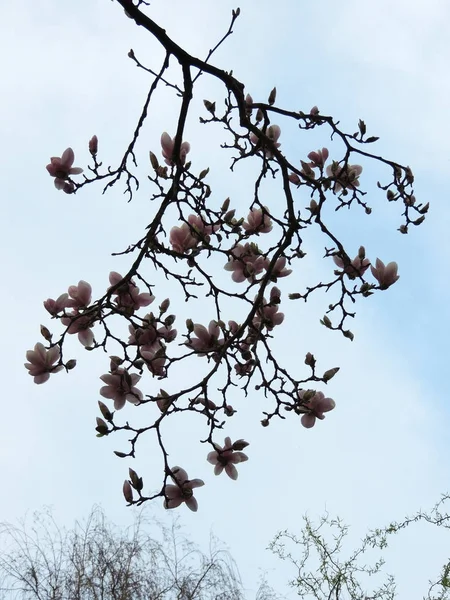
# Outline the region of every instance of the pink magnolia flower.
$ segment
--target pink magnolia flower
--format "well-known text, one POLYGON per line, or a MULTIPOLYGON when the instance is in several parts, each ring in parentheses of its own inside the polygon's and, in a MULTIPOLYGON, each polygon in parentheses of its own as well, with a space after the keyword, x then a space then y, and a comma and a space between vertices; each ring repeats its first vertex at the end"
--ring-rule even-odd
MULTIPOLYGON (((162 154, 165 159, 166 164, 170 165, 171 167, 174 163, 172 159, 175 142, 175 138, 171 138, 167 132, 164 132, 161 137, 162 154)), ((190 144, 187 142, 182 142, 180 149, 180 161, 183 166, 186 161, 186 156, 190 150, 190 144)))
POLYGON ((194 327, 193 332, 196 337, 189 340, 185 344, 197 352, 199 356, 203 356, 209 352, 217 350, 223 345, 225 339, 218 339, 222 332, 216 321, 211 320, 208 329, 200 324, 195 324, 194 327))
POLYGON ((225 266, 224 269, 228 271, 232 271, 232 279, 236 282, 242 282, 246 280, 253 282, 258 274, 260 274, 267 266, 269 264, 267 259, 261 255, 256 245, 254 244, 246 243, 245 245, 237 244, 232 251, 232 257, 225 266))
POLYGON ((247 217, 247 221, 243 222, 243 227, 247 234, 260 233, 269 233, 272 229, 272 222, 269 216, 267 207, 264 207, 265 210, 261 209, 252 209, 249 213, 247 217))
POLYGON ((62 324, 68 327, 67 333, 72 334, 78 333, 78 338, 81 344, 86 347, 91 347, 94 342, 94 335, 91 328, 95 322, 95 317, 91 314, 82 314, 75 311, 60 319, 62 324))
POLYGON ((357 256, 345 267, 343 259, 339 255, 334 255, 333 259, 335 263, 339 268, 343 270, 346 275, 351 279, 355 279, 357 277, 362 277, 363 275, 370 265, 370 261, 366 258, 362 259, 358 256, 357 256))
POLYGON ((37 343, 34 348, 34 350, 27 350, 26 357, 29 362, 25 364, 26 369, 28 369, 30 375, 34 377, 34 383, 39 384, 46 382, 49 378, 51 373, 55 373, 63 370, 63 365, 55 366, 55 363, 59 361, 60 357, 60 348, 56 345, 47 350, 42 343, 37 343))
MULTIPOLYGON (((335 403, 333 399, 325 397, 322 392, 316 392, 314 396, 309 400, 303 403, 303 406, 309 411, 302 415, 301 422, 305 428, 311 428, 315 425, 316 419, 324 420, 325 416, 324 413, 333 410, 335 407, 335 403)), ((306 391, 306 390, 298 390, 298 396, 301 401, 306 391)))
POLYGON ((114 400, 114 407, 116 411, 122 409, 127 401, 133 404, 139 404, 143 397, 142 392, 135 386, 142 377, 134 373, 130 375, 126 369, 122 368, 117 368, 111 373, 103 375, 99 378, 107 385, 100 388, 100 393, 103 397, 114 400))
POLYGON ((60 190, 62 189, 69 194, 74 188, 73 184, 66 182, 70 175, 74 175, 82 173, 83 169, 76 167, 72 167, 74 160, 74 153, 72 148, 67 148, 62 155, 62 157, 51 157, 51 161, 46 168, 50 175, 55 178, 54 184, 56 188, 60 190))
MULTIPOLYGON (((127 282, 124 282, 113 292, 117 306, 123 309, 127 312, 133 312, 139 308, 147 306, 153 302, 155 298, 151 293, 139 293, 139 289, 135 284, 133 280, 127 282)), ((118 272, 110 272, 109 279, 111 285, 110 289, 120 283, 124 279, 118 272)))
POLYGON ((311 161, 311 166, 316 167, 323 168, 324 165, 329 156, 329 152, 327 148, 324 147, 316 152, 315 151, 308 153, 308 157, 311 161))
POLYGON ((287 261, 286 257, 280 257, 276 262, 273 269, 271 279, 272 281, 276 281, 277 279, 281 277, 285 277, 291 274, 292 273, 292 269, 286 269, 285 266, 287 261))
POLYGON ((235 449, 234 445, 238 448, 243 448, 248 444, 243 440, 239 440, 233 444, 230 437, 225 437, 224 446, 222 447, 217 444, 214 444, 215 451, 210 452, 207 456, 207 461, 211 464, 215 466, 214 470, 214 474, 217 475, 221 474, 224 470, 229 477, 235 481, 238 477, 238 472, 235 465, 248 460, 248 456, 244 453, 235 449))
POLYGON ((360 165, 345 165, 341 168, 337 163, 333 163, 333 165, 329 165, 326 170, 327 176, 336 179, 332 190, 336 193, 343 189, 349 188, 353 190, 360 185, 359 178, 363 169, 360 165))
POLYGON ((77 309, 86 307, 90 304, 92 295, 92 288, 90 284, 84 280, 80 280, 77 286, 73 285, 68 288, 69 295, 71 299, 68 302, 68 306, 77 309))
POLYGON ((131 345, 139 345, 148 347, 153 349, 154 345, 160 347, 159 340, 163 340, 168 343, 172 342, 177 336, 177 330, 172 328, 171 326, 162 326, 158 328, 151 322, 145 319, 142 327, 136 328, 130 324, 129 329, 130 334, 128 342, 131 345))
POLYGON ((264 306, 256 314, 253 320, 253 324, 258 331, 265 327, 270 331, 276 326, 281 324, 284 320, 284 314, 278 311, 279 307, 276 303, 275 305, 266 304, 265 299, 264 300, 264 306))
POLYGON ((45 308, 52 316, 56 316, 60 312, 61 312, 66 308, 70 306, 69 302, 69 297, 67 293, 63 293, 55 300, 50 298, 43 302, 45 308))
POLYGON ((153 375, 161 377, 165 375, 165 370, 164 366, 166 362, 167 358, 164 351, 165 349, 164 345, 160 343, 149 346, 144 346, 140 347, 140 354, 142 358, 145 362, 148 369, 153 375))
POLYGON ((186 471, 180 467, 176 466, 172 468, 171 480, 172 479, 176 485, 167 484, 164 489, 164 494, 166 498, 164 502, 164 507, 167 509, 172 509, 178 507, 184 502, 190 510, 196 512, 198 509, 198 504, 196 499, 193 494, 193 489, 204 486, 203 480, 197 479, 189 480, 186 471))
POLYGON ((184 223, 179 227, 175 226, 171 228, 170 233, 170 242, 174 251, 183 254, 187 251, 197 246, 198 241, 192 234, 191 230, 188 225, 189 224, 184 223))
POLYGON ((299 176, 295 173, 291 172, 288 177, 289 181, 295 185, 299 185, 301 182, 301 180, 299 176))
POLYGON ((386 265, 379 259, 377 257, 376 262, 376 267, 371 266, 371 270, 372 274, 379 284, 381 290, 386 290, 392 285, 399 279, 398 270, 398 266, 396 262, 391 262, 386 265))
MULTIPOLYGON (((278 140, 281 134, 281 128, 277 125, 270 125, 266 131, 266 135, 272 142, 274 147, 278 149, 281 145, 278 140)), ((252 132, 250 134, 250 140, 253 145, 258 146, 260 143, 258 136, 252 132)), ((267 158, 273 158, 273 153, 270 149, 266 148, 264 152, 267 158)))

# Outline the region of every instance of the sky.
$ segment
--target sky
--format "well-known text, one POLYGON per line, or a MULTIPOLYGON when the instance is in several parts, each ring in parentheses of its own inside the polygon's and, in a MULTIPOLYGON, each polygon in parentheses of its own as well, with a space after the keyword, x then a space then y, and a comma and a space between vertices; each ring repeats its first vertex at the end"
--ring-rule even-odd
MULTIPOLYGON (((303 513, 315 519, 326 510, 351 524, 351 540, 356 543, 366 530, 430 507, 449 487, 448 397, 448 281, 450 212, 447 195, 450 84, 446 75, 450 52, 447 30, 450 8, 446 0, 376 0, 310 3, 297 0, 244 0, 233 34, 215 56, 214 65, 232 71, 256 100, 265 101, 273 86, 277 87, 277 105, 306 112, 314 105, 339 119, 343 128, 354 132, 359 118, 364 118, 370 135, 380 136, 376 152, 411 166, 416 177, 415 197, 432 205, 425 223, 404 237, 397 231, 400 221, 399 207, 386 203, 375 184, 378 173, 366 169, 372 216, 356 211, 331 217, 339 233, 355 250, 364 243, 369 257, 399 262, 399 283, 357 305, 353 344, 319 325, 329 302, 323 295, 306 304, 283 302, 286 321, 276 334, 276 346, 291 369, 303 364, 305 352, 314 352, 323 368, 342 367, 327 389, 337 408, 313 429, 307 431, 293 418, 263 429, 259 424, 263 402, 255 392, 230 403, 239 408, 239 420, 232 419, 227 434, 250 441, 248 462, 240 466, 238 482, 214 475, 198 440, 205 433, 197 424, 180 422, 166 433, 173 460, 207 483, 198 493, 199 511, 178 510, 187 534, 205 548, 211 531, 229 547, 252 599, 263 571, 277 591, 293 598, 285 584, 294 573, 265 550, 278 530, 300 531, 303 513)), ((161 131, 175 132, 178 100, 165 91, 153 103, 137 149, 142 166, 142 188, 129 205, 119 186, 104 196, 100 186, 89 186, 73 197, 57 192, 45 168, 50 156, 59 156, 68 145, 75 150, 77 167, 88 165, 87 140, 96 133, 103 163, 115 164, 129 141, 151 80, 126 57, 131 47, 146 65, 158 68, 162 55, 156 44, 129 20, 114 0, 80 0, 76 3, 43 0, 0 4, 0 40, 3 86, 0 102, 2 218, 0 244, 3 266, 2 318, 3 414, 0 425, 0 470, 5 492, 0 496, 0 520, 13 521, 32 510, 51 504, 59 522, 69 525, 99 503, 117 524, 129 524, 133 510, 125 506, 120 488, 130 465, 157 487, 160 467, 155 449, 146 445, 134 464, 122 462, 112 454, 126 440, 95 438, 99 377, 109 369, 106 357, 99 351, 87 354, 74 338, 69 341, 70 352, 79 364, 71 374, 60 373, 37 387, 23 367, 26 351, 39 341, 39 324, 54 327, 41 303, 82 279, 89 281, 98 295, 106 288, 110 271, 126 272, 127 258, 110 256, 138 237, 153 211, 144 177, 149 149, 159 155, 161 131)), ((221 199, 228 196, 244 217, 251 200, 251 173, 242 166, 230 175, 230 157, 218 147, 227 138, 222 130, 199 125, 203 98, 223 102, 223 89, 201 78, 186 132, 195 168, 211 167, 208 181, 221 199)), ((234 2, 190 2, 154 0, 148 12, 172 38, 194 55, 203 57, 227 29, 234 2)), ((422 528, 398 538, 388 553, 388 570, 399 575, 399 598, 423 590, 449 556, 442 533, 422 528)), ((285 295, 327 272, 322 243, 312 234, 308 256, 294 274, 279 284, 285 295)), ((298 161, 310 151, 330 143, 325 132, 307 141, 291 124, 281 122, 281 150, 298 161)), ((198 304, 179 316, 180 324, 188 316, 208 322, 206 306, 198 304)), ((267 183, 267 201, 276 203, 277 186, 267 183)), ((170 519, 158 502, 148 510, 170 519)), ((154 292, 161 302, 170 287, 154 292)))

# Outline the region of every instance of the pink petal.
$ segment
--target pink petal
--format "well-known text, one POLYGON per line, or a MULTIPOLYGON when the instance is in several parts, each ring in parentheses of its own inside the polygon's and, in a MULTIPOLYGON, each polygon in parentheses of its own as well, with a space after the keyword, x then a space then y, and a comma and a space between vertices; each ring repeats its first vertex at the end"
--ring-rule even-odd
POLYGON ((50 375, 49 373, 43 373, 43 374, 35 376, 34 379, 34 383, 37 384, 41 384, 45 382, 49 379, 50 375))
POLYGON ((238 472, 236 468, 233 463, 229 463, 225 466, 225 470, 228 476, 233 480, 237 480, 238 476, 238 472))
POLYGON ((185 502, 189 509, 194 512, 197 512, 198 508, 198 503, 195 497, 193 496, 191 497, 186 499, 185 502))
POLYGON ((203 487, 205 485, 203 480, 197 479, 192 479, 194 480, 190 480, 185 486, 191 489, 194 489, 199 487, 203 487))
POLYGON ((304 414, 301 419, 301 421, 302 425, 306 428, 311 428, 315 425, 316 417, 312 414, 304 414))

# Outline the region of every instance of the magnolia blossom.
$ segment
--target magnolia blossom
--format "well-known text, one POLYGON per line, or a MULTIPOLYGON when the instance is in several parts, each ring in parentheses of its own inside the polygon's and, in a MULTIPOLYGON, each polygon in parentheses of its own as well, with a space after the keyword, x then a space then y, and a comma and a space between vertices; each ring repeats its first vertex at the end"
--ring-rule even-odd
MULTIPOLYGON (((172 166, 174 163, 172 159, 175 142, 175 138, 171 138, 167 132, 164 132, 161 137, 162 154, 165 159, 166 165, 172 166)), ((187 142, 182 142, 180 149, 180 161, 183 166, 186 160, 186 156, 190 150, 190 144, 187 142)))
POLYGON ((359 165, 345 165, 341 167, 336 163, 334 161, 333 165, 329 165, 326 170, 327 176, 336 179, 332 190, 336 193, 343 189, 347 188, 354 189, 359 186, 359 176, 361 175, 363 168, 359 165))
POLYGON ((127 401, 133 404, 137 404, 142 400, 143 396, 142 392, 135 386, 142 377, 134 373, 130 375, 126 369, 122 368, 117 368, 111 373, 103 375, 99 378, 107 385, 100 388, 100 393, 103 397, 114 400, 114 407, 116 411, 122 409, 127 401))
POLYGON ((144 322, 142 327, 136 328, 132 325, 129 325, 129 330, 130 334, 128 344, 133 345, 141 345, 152 349, 156 346, 160 347, 159 343, 161 339, 169 343, 175 339, 177 335, 177 330, 172 328, 171 326, 163 326, 156 328, 154 324, 144 318, 144 322))
POLYGON ((39 384, 46 382, 49 378, 51 373, 55 373, 63 370, 63 365, 55 366, 55 363, 59 361, 60 357, 60 348, 56 345, 47 350, 42 343, 37 343, 34 348, 34 350, 27 350, 26 357, 29 362, 24 364, 28 370, 30 375, 34 377, 34 383, 39 384))
POLYGON ((90 304, 92 296, 92 288, 90 284, 84 280, 80 280, 77 286, 73 285, 68 288, 69 295, 71 299, 68 302, 68 306, 77 309, 86 307, 90 304))
MULTIPOLYGON (((277 125, 271 125, 266 129, 265 135, 271 140, 274 147, 278 149, 282 145, 278 141, 281 134, 281 128, 277 125)), ((250 140, 253 145, 257 146, 260 144, 260 140, 256 134, 250 132, 250 140)), ((273 153, 270 149, 266 148, 264 152, 267 158, 273 158, 273 153)), ((261 143, 264 144, 264 142, 261 143)))
POLYGON ((233 444, 230 437, 225 437, 224 446, 222 447, 217 444, 214 444, 215 451, 210 452, 207 456, 207 461, 211 464, 215 466, 214 470, 214 474, 217 475, 221 474, 224 470, 229 477, 235 481, 238 477, 238 472, 235 465, 248 460, 248 456, 237 449, 246 447, 249 444, 243 440, 239 440, 233 444))
POLYGON ((67 333, 72 334, 78 333, 78 338, 81 344, 86 347, 90 347, 94 342, 94 335, 91 328, 95 322, 95 317, 91 314, 84 314, 76 312, 71 312, 61 319, 62 324, 68 327, 67 333))
POLYGON ((50 175, 55 178, 54 183, 56 188, 60 190, 62 189, 67 193, 71 193, 75 187, 71 183, 66 181, 70 175, 74 175, 82 173, 83 169, 76 167, 72 167, 74 160, 74 153, 72 148, 67 148, 62 155, 62 157, 51 157, 51 161, 46 168, 50 175))
POLYGON ((276 303, 275 305, 266 304, 265 299, 264 300, 264 304, 262 308, 256 314, 252 322, 255 327, 258 331, 265 327, 270 331, 276 326, 281 324, 284 320, 284 314, 278 311, 279 307, 276 303))
POLYGON ((253 282, 256 276, 264 270, 267 266, 269 264, 267 259, 259 253, 256 245, 248 243, 244 245, 240 244, 236 245, 232 252, 233 257, 229 259, 228 263, 224 266, 225 270, 233 272, 232 277, 233 281, 238 282, 242 282, 246 280, 253 282))
POLYGON ((196 337, 186 342, 186 345, 193 349, 201 356, 218 349, 224 343, 224 339, 218 339, 222 332, 215 320, 210 321, 208 329, 200 324, 195 324, 194 327, 193 332, 196 337))
POLYGON ((133 312, 152 303, 155 299, 153 295, 149 293, 139 293, 139 289, 135 284, 133 280, 128 281, 124 281, 122 276, 116 272, 110 272, 109 279, 111 285, 110 289, 123 281, 124 282, 114 290, 113 295, 116 296, 115 300, 118 306, 126 311, 133 312))
POLYGON ((276 262, 273 268, 271 276, 271 280, 274 281, 281 277, 286 277, 292 273, 292 269, 286 269, 285 266, 287 261, 286 257, 280 257, 276 262))
POLYGON ((295 185, 300 185, 301 181, 300 177, 295 173, 291 172, 288 177, 289 181, 295 185))
POLYGON ((362 277, 363 275, 370 265, 370 261, 366 258, 361 258, 357 255, 346 267, 342 258, 338 255, 334 255, 333 259, 335 263, 339 268, 343 270, 346 275, 351 279, 355 279, 357 277, 362 277))
MULTIPOLYGON (((302 404, 308 411, 302 416, 301 421, 302 425, 306 428, 312 428, 314 425, 317 419, 323 420, 325 417, 324 413, 333 410, 335 407, 335 403, 333 399, 325 397, 322 392, 316 392, 312 398, 302 404)), ((298 396, 301 401, 302 400, 307 390, 298 390, 298 396)))
POLYGON ((247 221, 244 221, 242 225, 247 234, 260 233, 269 233, 272 229, 272 222, 269 216, 267 207, 264 207, 264 210, 260 208, 258 209, 252 209, 249 213, 247 217, 247 221))
POLYGON ((198 509, 198 504, 196 499, 193 494, 193 489, 204 486, 203 480, 197 479, 189 480, 186 471, 180 467, 176 466, 172 468, 172 473, 171 478, 175 485, 167 484, 164 489, 164 494, 166 498, 164 502, 164 507, 167 509, 172 509, 178 507, 184 502, 190 510, 196 512, 198 509))
POLYGON ((379 259, 377 257, 376 262, 376 267, 371 266, 371 270, 372 274, 378 282, 381 290, 386 290, 399 279, 398 270, 398 266, 396 262, 391 262, 386 265, 379 259))
POLYGON ((46 310, 53 316, 55 316, 66 308, 70 306, 69 302, 69 297, 67 293, 63 293, 56 300, 49 298, 43 303, 46 310))
POLYGON ((324 165, 329 156, 329 152, 327 148, 322 148, 322 150, 314 151, 309 153, 308 156, 311 162, 311 167, 323 168, 324 165))
POLYGON ((164 366, 167 359, 165 353, 165 346, 160 343, 149 346, 144 346, 140 347, 140 354, 142 358, 145 362, 148 369, 153 375, 161 377, 165 375, 165 370, 164 366))
POLYGON ((175 226, 171 228, 170 233, 170 244, 172 245, 172 249, 176 252, 183 254, 187 251, 197 246, 198 241, 192 234, 190 227, 184 222, 180 227, 175 226))

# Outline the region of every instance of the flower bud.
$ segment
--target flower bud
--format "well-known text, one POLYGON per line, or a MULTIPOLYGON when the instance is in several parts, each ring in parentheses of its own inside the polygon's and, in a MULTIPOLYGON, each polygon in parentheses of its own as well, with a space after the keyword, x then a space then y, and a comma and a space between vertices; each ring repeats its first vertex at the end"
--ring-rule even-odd
POLYGON ((325 315, 321 320, 320 322, 328 328, 330 328, 332 327, 332 323, 330 319, 325 315))
POLYGON ((341 368, 337 367, 336 368, 332 368, 328 370, 324 373, 323 378, 322 378, 324 382, 327 382, 333 378, 341 368))
POLYGON ((262 109, 258 109, 256 115, 256 121, 257 123, 263 120, 264 116, 262 111, 260 110, 262 109))
POLYGON ((48 328, 42 325, 40 325, 40 332, 42 336, 43 336, 45 340, 50 342, 52 337, 52 335, 48 329, 48 328))
POLYGON ((226 416, 231 417, 236 412, 231 405, 225 405, 224 410, 226 416))
POLYGON ((275 103, 276 97, 276 93, 277 91, 275 86, 271 91, 268 99, 268 103, 269 105, 273 105, 275 103))
POLYGON ((113 413, 111 413, 107 406, 101 401, 98 401, 99 408, 103 416, 106 420, 111 422, 113 418, 113 413))
POLYGON ((65 366, 67 370, 71 370, 74 369, 77 363, 75 359, 70 359, 66 364, 65 366))
POLYGON ((408 232, 407 226, 405 225, 401 225, 399 228, 400 233, 405 234, 409 233, 408 232))
POLYGON ((107 425, 104 420, 98 417, 96 419, 97 427, 95 428, 99 435, 101 437, 105 435, 108 435, 109 430, 107 425))
POLYGON ((211 102, 205 99, 206 100, 203 100, 204 105, 208 112, 209 112, 212 114, 214 114, 216 109, 215 102, 211 102))
POLYGON ((353 341, 354 337, 354 334, 349 330, 347 330, 343 332, 344 337, 345 337, 353 341))
POLYGON ((269 426, 269 421, 268 419, 265 419, 261 420, 261 424, 264 428, 265 427, 269 426))
POLYGON ((313 116, 317 116, 319 113, 320 112, 317 106, 313 106, 310 111, 310 115, 313 116))
POLYGON ((142 478, 138 476, 136 472, 133 469, 129 468, 129 474, 132 486, 138 491, 138 492, 142 490, 143 486, 143 482, 142 478))
POLYGON ((159 164, 158 160, 156 156, 153 152, 150 151, 149 154, 151 164, 154 170, 157 171, 159 168, 159 164))
POLYGON ((125 480, 123 486, 123 494, 126 501, 126 502, 131 503, 133 502, 133 492, 130 484, 129 481, 125 480))
POLYGON ((242 439, 238 439, 240 440, 235 441, 232 446, 233 450, 237 451, 241 451, 245 449, 249 444, 249 443, 242 439))
POLYGON ((97 154, 98 150, 98 139, 96 135, 94 135, 89 141, 89 152, 90 152, 92 156, 95 156, 97 154))
POLYGON ((366 256, 365 251, 365 247, 361 245, 358 251, 358 257, 360 260, 364 260, 366 256))
POLYGON ((186 326, 188 330, 189 333, 193 332, 194 328, 194 324, 192 320, 193 319, 187 319, 186 322, 186 326))
POLYGON ((166 312, 168 309, 170 305, 170 300, 171 299, 167 298, 161 304, 159 308, 161 314, 166 312))
POLYGON ((309 352, 308 352, 305 357, 305 364, 311 367, 314 367, 316 362, 316 361, 313 354, 309 352))

